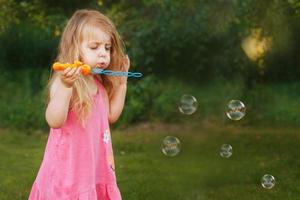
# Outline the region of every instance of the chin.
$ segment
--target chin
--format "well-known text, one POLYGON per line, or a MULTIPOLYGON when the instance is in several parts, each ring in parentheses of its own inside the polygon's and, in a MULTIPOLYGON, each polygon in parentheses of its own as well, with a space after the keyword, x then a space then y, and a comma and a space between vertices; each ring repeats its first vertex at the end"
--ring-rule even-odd
POLYGON ((97 65, 94 67, 98 68, 103 69, 103 70, 108 68, 108 66, 104 65, 106 66, 97 66, 97 65))

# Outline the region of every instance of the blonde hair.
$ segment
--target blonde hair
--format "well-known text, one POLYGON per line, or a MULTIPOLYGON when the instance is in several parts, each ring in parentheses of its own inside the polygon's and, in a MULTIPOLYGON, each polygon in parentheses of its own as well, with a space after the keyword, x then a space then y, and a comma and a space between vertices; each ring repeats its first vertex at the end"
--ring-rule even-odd
MULTIPOLYGON (((83 40, 84 31, 87 27, 92 31, 95 27, 99 27, 103 31, 111 37, 111 60, 107 69, 119 71, 124 57, 124 45, 114 25, 110 19, 98 11, 82 9, 75 12, 68 22, 64 30, 60 41, 58 55, 56 59, 57 62, 66 63, 72 63, 76 60, 81 60, 81 49, 80 47, 83 40)), ((73 94, 70 101, 70 109, 76 113, 78 119, 81 121, 82 125, 85 125, 85 121, 91 112, 93 97, 88 93, 87 77, 82 74, 73 86, 73 94)), ((111 78, 108 76, 96 75, 96 77, 102 79, 102 82, 109 96, 110 96, 113 90, 113 83, 115 79, 111 78)), ((56 71, 52 71, 50 77, 48 84, 48 95, 47 104, 49 103, 50 89, 58 74, 56 71)))

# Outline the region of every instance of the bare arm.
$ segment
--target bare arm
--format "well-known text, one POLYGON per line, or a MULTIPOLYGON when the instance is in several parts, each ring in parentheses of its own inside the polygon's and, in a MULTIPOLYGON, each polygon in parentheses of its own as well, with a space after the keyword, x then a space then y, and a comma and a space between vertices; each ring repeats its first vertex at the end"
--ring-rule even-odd
MULTIPOLYGON (((109 98, 109 106, 108 104, 109 109, 109 113, 108 120, 109 118, 109 123, 113 123, 117 121, 122 112, 124 106, 127 88, 127 77, 118 77, 115 85, 114 85, 112 93, 109 98)), ((128 56, 126 55, 123 60, 122 67, 122 71, 127 72, 129 72, 128 71, 130 67, 130 61, 128 56)))
POLYGON ((77 79, 79 75, 80 71, 80 69, 67 69, 55 79, 50 89, 50 100, 46 110, 45 117, 47 122, 50 127, 54 128, 58 128, 62 127, 65 122, 68 113, 70 100, 72 95, 73 88, 73 84, 77 79))
POLYGON ((117 121, 122 112, 124 106, 126 94, 127 88, 126 82, 125 84, 122 84, 116 87, 113 92, 109 101, 109 113, 108 120, 109 118, 109 123, 113 123, 117 121))
POLYGON ((46 120, 49 126, 53 128, 60 128, 64 123, 67 117, 67 113, 68 113, 70 99, 72 95, 72 92, 73 88, 68 88, 64 86, 61 82, 59 78, 57 78, 54 82, 51 89, 50 94, 50 100, 45 113, 46 120))

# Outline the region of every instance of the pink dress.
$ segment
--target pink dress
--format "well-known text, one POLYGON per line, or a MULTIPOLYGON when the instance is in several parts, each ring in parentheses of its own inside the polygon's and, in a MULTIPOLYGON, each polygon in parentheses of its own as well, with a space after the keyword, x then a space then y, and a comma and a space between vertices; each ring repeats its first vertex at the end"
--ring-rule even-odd
POLYGON ((104 94, 105 90, 101 83, 96 80, 98 89, 96 94, 93 98, 94 103, 91 115, 85 129, 78 122, 74 112, 70 111, 63 127, 56 129, 51 128, 43 159, 37 176, 33 184, 29 198, 29 200, 121 200, 121 196, 116 181, 114 166, 114 160, 108 118, 108 114, 104 94))

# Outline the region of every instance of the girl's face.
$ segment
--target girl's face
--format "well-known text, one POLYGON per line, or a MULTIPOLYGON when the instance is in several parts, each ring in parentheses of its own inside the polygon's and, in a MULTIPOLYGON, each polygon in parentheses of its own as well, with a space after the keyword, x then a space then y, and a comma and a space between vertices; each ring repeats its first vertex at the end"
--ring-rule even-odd
POLYGON ((92 67, 98 67, 102 69, 106 69, 109 66, 111 58, 110 59, 111 49, 111 39, 109 35, 101 30, 99 27, 95 27, 90 31, 85 31, 87 32, 83 34, 83 40, 81 44, 82 56, 82 61, 92 67))

